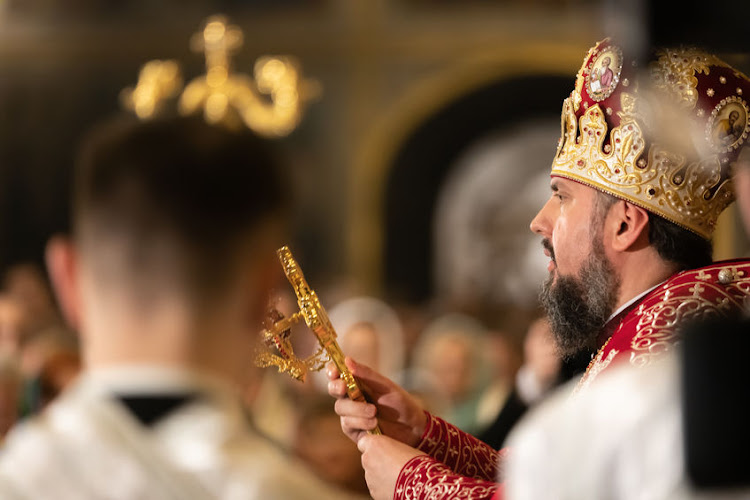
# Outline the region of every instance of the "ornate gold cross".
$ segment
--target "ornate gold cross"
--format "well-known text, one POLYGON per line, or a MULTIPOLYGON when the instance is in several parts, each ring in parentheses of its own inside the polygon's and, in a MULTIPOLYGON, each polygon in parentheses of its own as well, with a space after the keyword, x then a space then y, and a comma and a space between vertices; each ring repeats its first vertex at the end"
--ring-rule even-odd
MULTIPOLYGON (((365 397, 358 385, 357 381, 344 362, 345 357, 336 340, 337 335, 328 317, 315 292, 309 287, 299 266, 288 247, 285 246, 276 251, 287 278, 295 292, 299 311, 288 318, 277 315, 269 321, 262 333, 263 340, 266 346, 275 348, 278 354, 267 351, 259 352, 256 358, 256 364, 261 367, 276 366, 280 372, 287 372, 302 382, 309 370, 317 371, 323 368, 328 361, 332 361, 345 381, 349 398, 356 401, 365 401, 365 397), (300 359, 294 354, 291 344, 290 327, 302 319, 316 336, 320 345, 319 350, 307 359, 300 359)), ((370 433, 381 434, 379 427, 370 433)))

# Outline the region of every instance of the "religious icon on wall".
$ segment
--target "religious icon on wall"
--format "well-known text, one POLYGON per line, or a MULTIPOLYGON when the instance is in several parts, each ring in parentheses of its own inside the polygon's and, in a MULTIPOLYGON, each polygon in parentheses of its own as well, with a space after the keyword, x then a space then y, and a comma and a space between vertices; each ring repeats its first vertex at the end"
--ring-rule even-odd
POLYGON ((721 100, 712 113, 712 118, 709 122, 707 132, 710 140, 716 149, 722 151, 731 151, 739 147, 746 139, 750 130, 750 124, 748 124, 748 108, 746 103, 741 99, 736 96, 721 100))
POLYGON ((588 92, 591 98, 598 102, 603 100, 610 96, 618 84, 622 67, 622 56, 620 51, 617 47, 611 46, 601 52, 593 59, 589 66, 589 72, 586 78, 586 83, 588 92))
POLYGON ((478 137, 454 161, 450 174, 446 177, 435 203, 433 226, 433 281, 440 298, 455 304, 512 304, 522 307, 535 307, 539 286, 548 276, 544 254, 535 250, 539 247, 539 238, 529 230, 529 222, 549 197, 549 159, 553 154, 555 141, 561 134, 556 118, 541 119, 515 124, 512 131, 504 130, 492 131, 478 137))

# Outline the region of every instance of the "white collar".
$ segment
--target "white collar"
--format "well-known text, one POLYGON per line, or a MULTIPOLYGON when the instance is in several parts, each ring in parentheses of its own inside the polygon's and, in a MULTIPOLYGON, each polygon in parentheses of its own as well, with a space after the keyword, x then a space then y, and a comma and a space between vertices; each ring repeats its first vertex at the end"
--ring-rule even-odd
POLYGON ((628 301, 616 310, 608 319, 605 323, 606 324, 608 323, 629 307, 641 299, 655 289, 664 283, 666 279, 650 288, 637 295, 628 301))
POLYGON ((146 364, 124 364, 85 370, 81 378, 81 382, 100 391, 115 392, 136 392, 142 394, 172 392, 187 392, 191 391, 224 393, 234 392, 238 389, 230 383, 214 376, 194 370, 156 365, 146 364))

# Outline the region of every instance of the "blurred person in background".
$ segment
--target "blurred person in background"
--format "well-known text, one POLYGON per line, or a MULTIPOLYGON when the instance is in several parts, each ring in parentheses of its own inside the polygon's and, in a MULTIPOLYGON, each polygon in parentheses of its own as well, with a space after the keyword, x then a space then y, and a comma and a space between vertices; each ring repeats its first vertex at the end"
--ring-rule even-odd
POLYGON ((340 488, 349 494, 353 500, 369 498, 368 492, 356 445, 341 432, 339 420, 331 405, 330 398, 326 395, 317 393, 308 397, 298 406, 296 414, 297 422, 292 450, 298 456, 323 480, 340 488))
MULTIPOLYGON (((260 432, 287 450, 291 450, 294 444, 299 410, 309 398, 313 398, 321 391, 314 382, 314 374, 308 373, 303 382, 275 370, 254 368, 254 377, 246 384, 243 400, 249 410, 254 427, 260 432)), ((297 324, 292 327, 291 342, 296 355, 305 358, 314 352, 318 345, 315 337, 304 324, 297 324)), ((269 307, 290 316, 298 309, 292 290, 281 288, 273 298, 273 304, 269 307)))
POLYGON ((163 498, 338 498, 337 493, 250 428, 240 402, 240 389, 248 375, 271 287, 281 278, 274 252, 283 233, 285 206, 279 167, 267 144, 246 130, 231 132, 193 117, 138 123, 133 119, 115 120, 96 129, 85 143, 75 171, 72 238, 55 237, 48 245, 47 261, 60 304, 69 323, 80 333, 84 370, 77 380, 37 418, 26 421, 9 435, 0 462, 0 497, 6 499, 163 498))
MULTIPOLYGON (((694 49, 656 50, 646 72, 640 73, 638 62, 608 38, 596 44, 587 54, 570 97, 563 102, 563 132, 552 167, 551 196, 531 223, 531 229, 542 237, 550 275, 540 295, 562 356, 572 356, 587 350, 596 352, 577 387, 582 392, 600 376, 621 364, 644 368, 664 357, 678 339, 679 326, 710 316, 738 316, 747 303, 750 263, 743 260, 711 264, 711 237, 719 214, 734 200, 729 170, 750 134, 745 133, 729 145, 712 143, 710 133, 723 116, 742 108, 746 133, 750 128, 750 115, 745 96, 750 95, 750 80, 717 58, 694 49), (610 59, 615 76, 607 87, 592 88, 589 72, 606 58, 610 59)), ((369 488, 374 498, 503 498, 503 487, 497 483, 508 450, 498 451, 436 416, 424 412, 419 403, 402 389, 378 373, 349 359, 350 370, 370 389, 370 404, 347 400, 344 384, 334 366, 329 368, 329 393, 338 399, 336 406, 343 430, 358 444, 369 488), (370 435, 366 432, 379 423, 385 435, 370 435)), ((608 484, 611 476, 605 472, 592 480, 608 484)), ((617 436, 617 427, 607 427, 608 434, 617 436)), ((531 467, 526 480, 536 481, 531 467)), ((586 491, 574 488, 579 496, 586 491)))
MULTIPOLYGON (((354 297, 340 302, 329 310, 329 318, 338 335, 338 341, 343 351, 356 359, 362 359, 365 364, 373 367, 393 380, 399 380, 405 367, 405 344, 403 330, 400 320, 392 308, 381 300, 370 297, 354 297)), ((325 387, 325 381, 321 384, 325 387)))
POLYGON ((48 283, 43 272, 36 264, 28 263, 22 263, 11 266, 5 273, 3 285, 3 289, 7 295, 21 305, 24 311, 27 331, 34 332, 53 326, 62 324, 62 322, 48 283))
POLYGON ((421 334, 434 316, 430 311, 430 307, 425 304, 417 305, 390 300, 389 303, 395 311, 401 325, 403 334, 405 357, 405 365, 408 369, 413 362, 413 354, 415 346, 421 334))
POLYGON ((24 387, 21 407, 23 416, 29 416, 39 411, 57 395, 75 376, 80 368, 80 357, 78 340, 73 332, 61 325, 56 325, 32 332, 24 339, 18 358, 18 362, 24 381, 24 387), (52 366, 60 368, 66 375, 58 376, 58 369, 52 366), (61 364, 54 360, 68 360, 61 364), (52 377, 56 382, 51 382, 52 377))
POLYGON ((524 342, 524 363, 519 370, 516 377, 516 387, 520 397, 528 407, 538 401, 552 388, 559 377, 562 363, 549 322, 546 318, 539 318, 531 324, 524 342))
POLYGON ((6 293, 0 294, 0 356, 4 357, 15 358, 19 356, 22 344, 28 331, 27 314, 22 304, 14 297, 6 293))
POLYGON ((523 342, 523 363, 513 374, 510 386, 510 391, 500 412, 486 430, 477 436, 482 441, 497 449, 502 447, 509 433, 529 408, 541 402, 557 388, 572 379, 578 379, 584 371, 590 359, 590 355, 585 352, 575 356, 562 358, 558 349, 549 322, 544 316, 531 322, 523 342))
MULTIPOLYGON (((13 266, 5 281, 7 291, 0 296, 0 356, 12 362, 21 375, 22 389, 12 393, 19 397, 15 404, 23 417, 33 414, 44 406, 40 391, 40 376, 42 368, 50 357, 62 352, 77 357, 77 344, 72 334, 57 324, 59 319, 54 305, 50 305, 46 299, 45 286, 40 276, 31 265, 13 266)), ((48 392, 46 402, 54 393, 48 392)))
POLYGON ((66 350, 61 350, 50 355, 43 365, 38 377, 39 379, 39 402, 42 409, 44 408, 59 396, 67 388, 75 381, 81 370, 81 360, 79 355, 76 351, 66 350))
POLYGON ((494 329, 489 331, 485 348, 486 363, 490 372, 489 384, 482 394, 477 406, 477 420, 483 436, 492 425, 508 407, 514 395, 514 379, 523 359, 514 336, 502 331, 494 329))
POLYGON ((449 314, 435 319, 428 324, 415 346, 413 357, 413 369, 425 385, 420 388, 416 388, 416 392, 426 395, 428 399, 442 405, 435 408, 436 414, 452 422, 458 427, 467 432, 476 432, 480 426, 477 413, 480 399, 489 384, 489 372, 485 362, 485 347, 487 340, 487 331, 479 321, 471 317, 457 314, 449 314))
POLYGON ((15 359, 11 357, 4 356, 0 358, 0 440, 4 440, 4 438, 9 431, 16 423, 20 416, 19 405, 21 397, 23 382, 22 376, 15 359))
POLYGON ((508 384, 507 393, 503 406, 483 432, 477 435, 479 439, 493 447, 499 449, 503 444, 508 434, 513 427, 521 418, 528 408, 540 400, 554 387, 561 382, 561 370, 562 360, 556 347, 548 321, 544 318, 538 318, 531 323, 525 337, 523 347, 523 363, 512 375, 508 384))
POLYGON ((23 386, 18 404, 22 418, 38 411, 53 397, 55 392, 47 391, 46 398, 43 402, 40 387, 40 375, 43 367, 51 356, 61 355, 73 357, 78 357, 78 345, 74 334, 64 327, 44 274, 34 263, 20 263, 12 266, 6 271, 3 281, 3 292, 0 296, 0 351, 14 360, 23 378, 23 386))

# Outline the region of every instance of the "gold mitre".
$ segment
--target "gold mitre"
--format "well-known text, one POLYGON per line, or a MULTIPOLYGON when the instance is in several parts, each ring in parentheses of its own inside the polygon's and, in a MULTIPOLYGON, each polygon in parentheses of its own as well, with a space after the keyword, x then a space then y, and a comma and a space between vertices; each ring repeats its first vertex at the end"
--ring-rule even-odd
POLYGON ((750 80, 715 56, 690 48, 658 50, 646 68, 639 68, 635 61, 608 38, 590 49, 577 76, 575 88, 562 106, 562 134, 552 168, 552 175, 572 179, 638 205, 709 240, 719 215, 734 199, 731 177, 731 169, 750 133, 750 110, 744 96, 750 95, 750 80))

